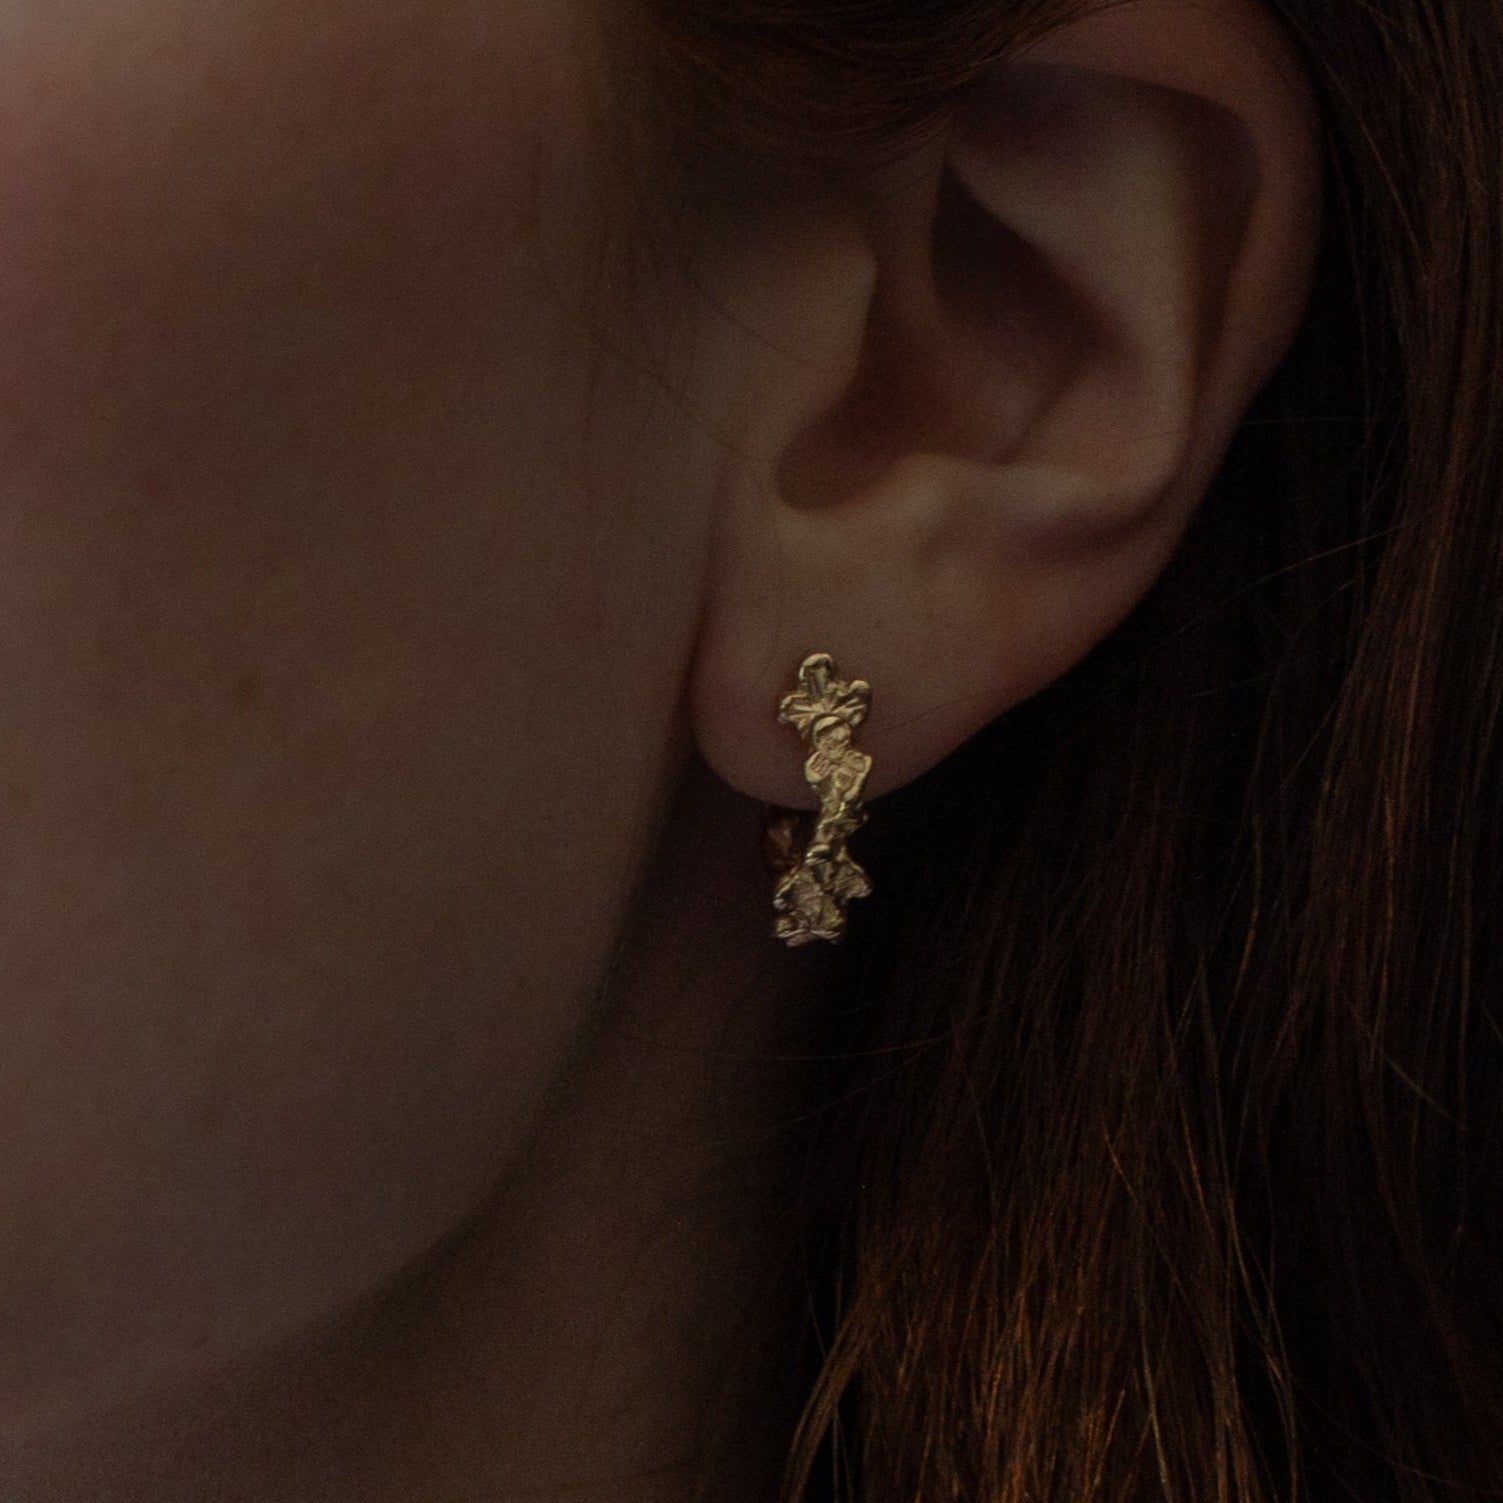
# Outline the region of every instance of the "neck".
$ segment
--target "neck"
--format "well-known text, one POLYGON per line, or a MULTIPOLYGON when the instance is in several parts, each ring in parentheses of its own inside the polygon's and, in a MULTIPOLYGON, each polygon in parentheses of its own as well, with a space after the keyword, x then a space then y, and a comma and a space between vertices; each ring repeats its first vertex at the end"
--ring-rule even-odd
POLYGON ((225 1496, 271 1503, 501 1502, 566 1494, 578 1503, 769 1503, 792 1425, 786 1364, 793 1333, 784 1277, 790 1252, 788 1202, 799 1158, 794 1126, 807 1106, 798 1046, 823 988, 825 956, 784 952, 770 940, 770 890, 757 853, 757 809, 720 788, 696 764, 685 778, 598 1016, 521 1162, 476 1216, 396 1283, 284 1349, 255 1356, 208 1391, 166 1395, 20 1457, 0 1456, 0 1492, 13 1503, 138 1503, 225 1496))

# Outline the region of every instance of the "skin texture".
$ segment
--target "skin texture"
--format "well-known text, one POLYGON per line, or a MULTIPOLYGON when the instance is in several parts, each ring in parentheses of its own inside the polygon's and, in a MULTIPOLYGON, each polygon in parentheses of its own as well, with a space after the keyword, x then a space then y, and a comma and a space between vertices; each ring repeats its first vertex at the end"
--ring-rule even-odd
MULTIPOLYGON (((1198 162, 1208 107, 1159 94, 1166 8, 1055 61, 1139 72, 1098 91, 1032 94, 1028 130, 993 98, 960 135, 976 198, 1016 237, 1029 227, 1026 187, 1076 165, 1074 204, 1112 205, 1113 162, 1067 120, 1131 121, 1169 188, 1146 211, 1133 199, 1141 259, 1180 267, 1148 300, 1164 317, 1127 318, 1133 278, 1094 289, 1100 326, 1085 339, 1079 278, 1055 282, 943 214, 942 155, 911 161, 873 207, 766 192, 679 205, 673 232, 694 249, 692 285, 667 261, 643 276, 592 26, 564 0, 336 0, 313 11, 276 0, 22 0, 0 12, 0 1112, 0 1493, 11 1503, 168 1499, 503 1499, 569 1482, 588 1500, 687 1497, 704 1414, 732 1412, 714 1495, 766 1498, 788 1420, 775 1370, 755 1403, 723 1405, 726 1353, 758 1363, 748 1329, 781 1338, 776 1276, 803 1083, 790 1057, 817 1007, 825 957, 773 948, 757 801, 811 803, 775 702, 810 649, 874 683, 872 794, 914 775, 1098 642, 1153 580, 1247 401, 1295 325, 1314 237, 1309 107, 1250 6, 1195 7, 1174 66, 1211 58, 1216 117, 1256 141, 1254 155, 1198 162), (1125 349, 1188 374, 1132 421, 1183 437, 1104 513, 1097 454, 1050 428, 1051 491, 1032 513, 1024 502, 1047 393, 1139 391, 1125 349), (1213 308, 1218 359, 1178 366, 1179 298, 1213 308), (897 391, 878 446, 858 411, 869 390, 897 391), (1246 194, 1180 192, 1242 160, 1246 194), (851 475, 834 507, 809 502, 829 474, 851 475), (886 380, 896 365, 923 374, 922 392, 886 380)), ((1110 212, 1048 218, 1043 261, 1112 237, 1110 212)))
POLYGON ((290 1330, 383 1280, 471 1209, 512 1160, 592 1011, 635 871, 683 749, 672 724, 707 528, 690 515, 698 456, 662 392, 646 381, 599 377, 590 324, 603 229, 593 219, 587 39, 565 6, 463 7, 335 6, 316 27, 288 6, 93 3, 6 9, 0 323, 0 681, 3 686, 0 960, 10 999, 0 1024, 0 1224, 6 1240, 0 1415, 23 1431, 66 1401, 94 1402, 154 1369, 199 1368, 290 1330), (643 552, 649 522, 670 532, 675 553, 643 552))

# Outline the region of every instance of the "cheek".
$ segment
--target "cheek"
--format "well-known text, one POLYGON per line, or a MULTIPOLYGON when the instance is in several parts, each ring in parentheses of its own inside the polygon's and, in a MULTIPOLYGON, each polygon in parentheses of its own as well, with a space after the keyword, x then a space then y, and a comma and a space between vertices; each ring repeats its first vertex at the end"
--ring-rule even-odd
POLYGON ((293 419, 316 425, 325 405, 357 385, 420 379, 443 349, 485 257, 504 256, 532 216, 550 125, 572 137, 569 99, 548 80, 558 39, 534 36, 499 19, 487 36, 464 34, 465 7, 340 0, 311 9, 268 0, 198 7, 179 0, 22 3, 0 13, 0 434, 8 460, 66 441, 77 461, 160 438, 191 459, 196 441, 248 443, 293 419))
POLYGON ((0 10, 0 969, 0 1427, 17 1430, 169 1373, 212 1365, 308 1323, 392 1274, 474 1205, 506 1163, 575 1028, 604 957, 664 743, 631 709, 673 683, 673 602, 643 649, 591 674, 599 646, 569 603, 589 587, 583 477, 567 472, 586 420, 617 421, 592 375, 561 278, 588 259, 570 192, 584 109, 566 81, 582 70, 556 4, 407 5, 386 0, 198 5, 174 0, 21 0, 0 10), (611 743, 613 791, 588 797, 600 737, 611 743))

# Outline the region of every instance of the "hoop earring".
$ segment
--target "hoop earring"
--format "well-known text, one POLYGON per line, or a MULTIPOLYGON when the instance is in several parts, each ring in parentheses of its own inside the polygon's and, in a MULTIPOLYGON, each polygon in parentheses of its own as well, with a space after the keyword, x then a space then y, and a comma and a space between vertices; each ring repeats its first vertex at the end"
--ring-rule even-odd
POLYGON ((846 842, 868 819, 861 799, 873 759, 852 745, 852 733, 867 719, 871 701, 871 686, 863 680, 841 681, 831 655, 820 653, 807 657, 798 671, 798 689, 781 697, 777 719, 798 729, 808 753, 803 767, 806 780, 822 799, 817 818, 785 809, 770 812, 764 848, 768 865, 778 879, 774 894, 774 936, 794 948, 821 939, 836 943, 845 935, 848 902, 872 894, 872 886, 864 869, 847 853, 846 842))

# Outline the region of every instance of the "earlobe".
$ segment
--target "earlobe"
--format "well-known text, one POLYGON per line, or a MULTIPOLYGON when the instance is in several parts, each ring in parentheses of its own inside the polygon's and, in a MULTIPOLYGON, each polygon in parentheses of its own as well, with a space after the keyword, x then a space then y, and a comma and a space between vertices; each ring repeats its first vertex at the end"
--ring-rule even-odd
POLYGON ((726 782, 755 797, 800 808, 809 800, 774 718, 778 695, 808 652, 827 651, 878 691, 867 734, 874 796, 918 775, 997 715, 1065 672, 1128 615, 1169 559, 1251 399, 1282 356, 1302 314, 1318 232, 1317 123, 1308 91, 1283 34, 1251 0, 1128 0, 1075 22, 995 69, 955 111, 942 151, 911 165, 900 189, 864 212, 876 276, 852 338, 860 354, 840 393, 786 419, 781 439, 731 475, 723 503, 704 625, 691 675, 691 715, 703 755, 726 782))

